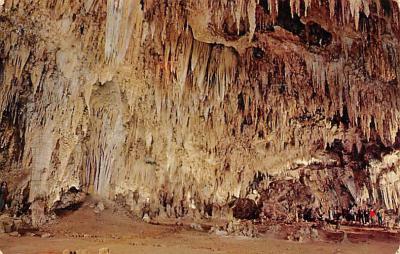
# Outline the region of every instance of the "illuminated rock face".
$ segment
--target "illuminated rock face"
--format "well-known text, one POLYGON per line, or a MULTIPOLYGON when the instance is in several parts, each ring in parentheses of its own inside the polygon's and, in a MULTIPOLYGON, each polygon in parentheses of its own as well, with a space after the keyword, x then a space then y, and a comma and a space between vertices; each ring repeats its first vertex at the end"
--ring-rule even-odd
POLYGON ((212 0, 197 1, 119 0, 41 1, 7 0, 0 3, 0 163, 6 179, 18 179, 19 188, 30 186, 30 201, 44 196, 50 209, 63 192, 73 187, 111 199, 121 198, 135 211, 148 197, 154 207, 165 205, 168 199, 172 206, 196 207, 204 212, 210 203, 225 216, 224 206, 233 196, 245 198, 255 188, 261 193, 275 181, 288 181, 311 192, 309 203, 323 203, 326 207, 354 202, 375 202, 390 208, 399 207, 400 183, 399 127, 400 121, 399 56, 400 22, 399 1, 383 0, 328 0, 320 1, 212 0), (328 182, 341 187, 329 187, 328 182))

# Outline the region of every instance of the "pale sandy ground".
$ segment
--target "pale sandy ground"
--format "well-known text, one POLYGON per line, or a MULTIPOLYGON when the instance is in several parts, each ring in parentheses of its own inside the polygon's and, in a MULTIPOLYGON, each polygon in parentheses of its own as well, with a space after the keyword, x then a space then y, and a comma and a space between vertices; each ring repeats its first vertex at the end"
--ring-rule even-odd
POLYGON ((197 231, 172 226, 152 225, 134 221, 125 216, 106 211, 98 215, 88 208, 84 208, 64 217, 56 224, 47 226, 44 230, 55 235, 51 238, 29 237, 13 237, 6 235, 0 235, 0 249, 5 254, 39 254, 61 253, 65 249, 86 249, 91 253, 98 253, 99 248, 108 247, 112 254, 128 254, 137 253, 141 254, 152 253, 169 253, 173 254, 182 253, 188 254, 205 253, 236 253, 240 254, 255 253, 263 254, 274 253, 278 254, 325 253, 339 254, 349 253, 360 254, 364 253, 379 254, 394 254, 400 243, 392 240, 372 240, 356 243, 349 242, 343 243, 326 242, 320 241, 301 243, 275 239, 265 236, 255 239, 219 236, 197 231))

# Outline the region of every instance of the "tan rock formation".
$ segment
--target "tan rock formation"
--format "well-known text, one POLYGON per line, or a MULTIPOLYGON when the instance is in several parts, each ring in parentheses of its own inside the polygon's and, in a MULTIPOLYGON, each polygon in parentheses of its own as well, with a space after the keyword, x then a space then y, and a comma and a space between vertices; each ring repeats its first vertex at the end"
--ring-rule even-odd
MULTIPOLYGON (((44 196, 49 209, 72 187, 111 199, 122 197, 132 210, 138 210, 148 198, 154 207, 171 206, 185 211, 192 203, 204 213, 209 202, 222 211, 232 196, 245 198, 257 174, 267 176, 263 181, 265 191, 272 181, 283 179, 298 182, 306 176, 308 180, 303 182, 319 201, 341 194, 334 188, 324 191, 321 182, 331 178, 346 187, 350 199, 357 202, 367 199, 390 208, 397 208, 400 191, 398 155, 400 115, 399 76, 400 1, 382 0, 359 1, 347 0, 280 0, 188 1, 170 0, 46 1, 7 0, 0 3, 0 169, 8 173, 0 178, 20 182, 29 181, 30 201, 44 196)), ((328 203, 344 205, 348 200, 337 197, 328 203)))

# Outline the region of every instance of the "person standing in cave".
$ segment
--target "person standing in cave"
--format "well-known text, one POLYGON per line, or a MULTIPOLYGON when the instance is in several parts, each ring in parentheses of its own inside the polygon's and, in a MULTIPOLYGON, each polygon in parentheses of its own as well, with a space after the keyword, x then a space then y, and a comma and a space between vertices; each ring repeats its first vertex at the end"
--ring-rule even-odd
POLYGON ((192 218, 194 218, 195 220, 196 216, 196 209, 197 209, 194 197, 192 197, 191 196, 189 205, 189 209, 191 212, 192 218))
POLYGON ((376 214, 373 208, 371 208, 370 213, 371 226, 372 225, 374 225, 376 221, 376 214))
POLYGON ((150 216, 151 209, 150 206, 150 198, 146 198, 144 205, 143 205, 141 217, 144 220, 149 220, 150 216))
POLYGON ((383 209, 381 209, 381 216, 382 226, 384 227, 388 227, 388 222, 385 216, 385 210, 383 209))
POLYGON ((330 222, 334 221, 334 210, 331 206, 329 209, 329 220, 330 222))
POLYGON ((368 209, 364 209, 363 213, 364 211, 364 214, 365 224, 369 224, 370 216, 369 218, 370 212, 369 214, 368 209))
POLYGON ((378 221, 379 226, 384 226, 383 219, 383 209, 381 209, 377 211, 377 215, 378 221))
POLYGON ((0 190, 0 213, 1 211, 2 213, 6 206, 8 194, 8 189, 7 184, 5 181, 1 183, 0 190))
POLYGON ((365 218, 364 213, 362 208, 359 208, 358 211, 358 217, 357 215, 360 225, 364 225, 365 223, 365 218))

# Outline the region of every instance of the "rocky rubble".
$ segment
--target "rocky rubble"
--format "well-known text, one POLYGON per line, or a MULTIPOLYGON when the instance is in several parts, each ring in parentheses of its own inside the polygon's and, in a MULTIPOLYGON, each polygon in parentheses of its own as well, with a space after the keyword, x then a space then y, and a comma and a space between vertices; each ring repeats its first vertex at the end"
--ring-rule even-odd
POLYGON ((98 202, 95 207, 94 210, 95 214, 96 212, 97 214, 102 212, 103 210, 104 212, 105 207, 103 203, 104 202, 98 202))
POLYGON ((214 234, 221 236, 240 236, 254 238, 259 236, 256 226, 252 223, 250 222, 230 221, 224 226, 223 227, 217 226, 212 227, 209 231, 209 233, 214 234))
POLYGON ((52 210, 58 211, 63 210, 72 210, 77 208, 81 205, 82 205, 85 200, 86 197, 86 193, 84 193, 75 188, 76 187, 72 187, 66 192, 62 191, 60 199, 55 203, 51 209, 52 210))
POLYGON ((287 236, 287 240, 301 242, 309 240, 318 240, 319 236, 318 231, 315 227, 302 227, 295 232, 291 233, 287 236))
POLYGON ((15 225, 13 219, 9 217, 6 215, 1 215, 0 220, 0 233, 10 233, 16 230, 15 225))
POLYGON ((30 227, 29 226, 30 224, 25 222, 20 218, 15 218, 11 217, 7 214, 3 214, 1 215, 0 216, 0 233, 10 233, 18 231, 23 230, 30 227))
MULTIPOLYGON (((62 254, 89 254, 88 250, 82 249, 78 249, 80 250, 72 251, 67 249, 63 251, 62 254)), ((100 248, 98 254, 109 254, 111 253, 108 248, 102 248, 101 250, 100 248)))

